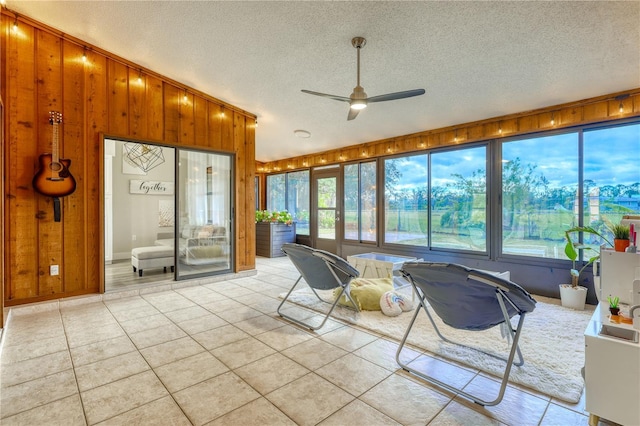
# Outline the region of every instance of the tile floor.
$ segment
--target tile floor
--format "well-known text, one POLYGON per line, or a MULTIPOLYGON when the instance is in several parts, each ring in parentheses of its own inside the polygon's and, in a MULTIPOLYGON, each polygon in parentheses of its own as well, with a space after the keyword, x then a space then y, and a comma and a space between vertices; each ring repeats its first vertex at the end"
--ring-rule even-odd
MULTIPOLYGON (((520 387, 510 386, 501 405, 484 408, 435 388, 397 368, 395 357, 397 343, 333 320, 316 334, 289 324, 275 313, 279 294, 291 287, 298 276, 287 258, 269 259, 257 258, 258 275, 131 296, 131 292, 88 297, 57 305, 55 309, 15 308, 4 331, 0 363, 1 425, 134 425, 138 424, 169 425, 456 425, 506 424, 511 425, 588 425, 583 401, 572 406, 520 387)), ((436 365, 441 376, 479 390, 497 389, 499 383, 477 372, 415 352, 410 355, 436 365)), ((315 313, 292 305, 288 312, 309 318, 315 313)))

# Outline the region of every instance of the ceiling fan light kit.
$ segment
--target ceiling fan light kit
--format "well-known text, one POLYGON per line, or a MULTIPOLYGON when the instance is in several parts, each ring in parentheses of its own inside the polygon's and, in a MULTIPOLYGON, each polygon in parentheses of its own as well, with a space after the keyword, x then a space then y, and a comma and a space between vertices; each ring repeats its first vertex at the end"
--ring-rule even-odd
POLYGON ((349 98, 345 97, 306 90, 302 90, 303 93, 324 97, 343 102, 349 103, 350 107, 347 120, 352 120, 356 118, 360 110, 364 109, 370 103, 401 99, 417 96, 421 95, 425 93, 425 89, 417 89, 380 95, 369 98, 360 83, 360 49, 366 45, 366 39, 362 37, 354 37, 351 41, 352 46, 357 49, 357 84, 349 98))

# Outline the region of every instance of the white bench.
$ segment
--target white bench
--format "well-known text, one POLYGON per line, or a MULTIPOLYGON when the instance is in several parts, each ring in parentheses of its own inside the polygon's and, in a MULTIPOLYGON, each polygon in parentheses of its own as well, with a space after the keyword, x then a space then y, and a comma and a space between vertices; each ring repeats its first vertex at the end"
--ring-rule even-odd
POLYGON ((169 266, 174 273, 174 247, 158 246, 149 246, 147 247, 140 247, 132 249, 131 254, 131 261, 134 273, 137 269, 140 278, 143 274, 143 270, 151 268, 156 268, 163 267, 165 272, 169 266))

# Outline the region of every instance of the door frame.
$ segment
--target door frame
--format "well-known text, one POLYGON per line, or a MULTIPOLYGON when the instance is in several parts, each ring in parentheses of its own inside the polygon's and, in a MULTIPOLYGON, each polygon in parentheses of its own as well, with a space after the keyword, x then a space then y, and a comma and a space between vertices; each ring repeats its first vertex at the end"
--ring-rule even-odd
MULTIPOLYGON (((311 187, 310 196, 310 236, 313 247, 325 250, 341 256, 341 252, 343 236, 343 228, 341 219, 343 214, 342 185, 342 168, 339 164, 334 166, 330 166, 318 168, 312 168, 310 176, 310 183, 311 187), (323 179, 326 178, 336 178, 336 204, 335 208, 336 214, 335 237, 335 247, 320 243, 317 233, 318 217, 318 209, 317 205, 318 199, 317 195, 318 179, 323 179)), ((321 242, 331 241, 323 238, 321 242)))

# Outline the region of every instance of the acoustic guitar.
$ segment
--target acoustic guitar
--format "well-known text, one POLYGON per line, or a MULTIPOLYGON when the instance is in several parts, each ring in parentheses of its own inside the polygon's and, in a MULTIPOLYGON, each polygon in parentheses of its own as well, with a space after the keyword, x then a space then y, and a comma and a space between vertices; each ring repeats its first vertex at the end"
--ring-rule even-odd
POLYGON ((72 160, 66 159, 60 159, 58 155, 59 135, 59 128, 62 121, 62 113, 54 111, 49 111, 49 121, 52 126, 52 153, 44 153, 39 156, 39 165, 38 170, 32 181, 33 186, 36 191, 46 196, 59 197, 70 195, 76 190, 76 182, 69 169, 72 160))

